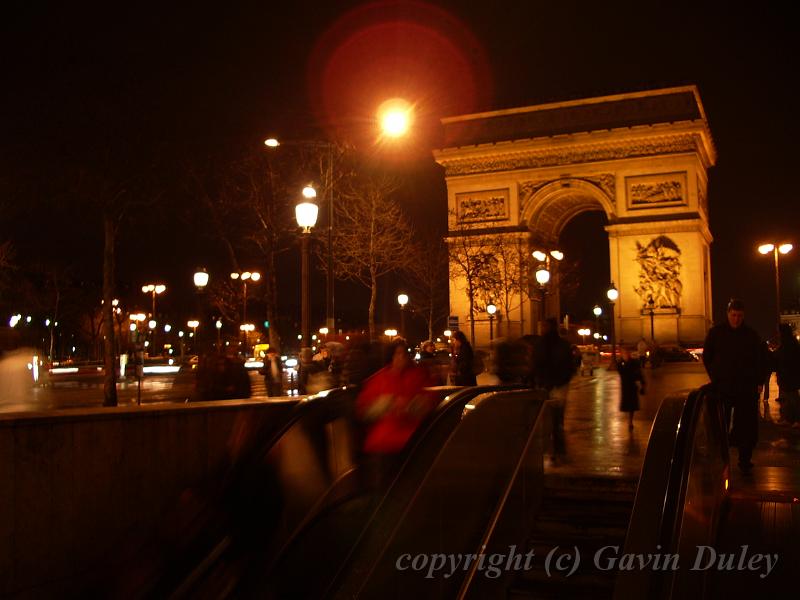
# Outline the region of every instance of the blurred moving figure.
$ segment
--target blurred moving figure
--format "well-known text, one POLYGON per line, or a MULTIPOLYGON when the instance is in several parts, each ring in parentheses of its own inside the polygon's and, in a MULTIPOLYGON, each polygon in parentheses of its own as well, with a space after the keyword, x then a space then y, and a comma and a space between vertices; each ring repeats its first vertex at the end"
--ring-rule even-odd
POLYGON ((196 385, 196 400, 219 400, 249 398, 251 393, 249 376, 242 360, 233 355, 211 354, 204 356, 198 365, 196 385))
POLYGON ((774 369, 776 373, 779 391, 777 401, 780 407, 780 421, 787 424, 794 424, 800 422, 800 370, 800 346, 789 323, 780 324, 780 346, 773 352, 773 359, 774 369))
POLYGON ((356 401, 356 413, 365 426, 366 432, 362 448, 365 483, 368 487, 383 487, 390 479, 397 467, 398 456, 426 415, 434 408, 435 398, 424 389, 431 384, 427 370, 415 364, 408 353, 405 340, 397 339, 388 348, 386 365, 364 382, 363 388, 356 401))
POLYGON ((544 323, 544 333, 537 341, 534 351, 534 376, 536 385, 548 391, 547 407, 551 415, 552 458, 554 462, 566 454, 566 450, 563 427, 565 407, 569 383, 576 369, 572 351, 570 344, 560 336, 558 329, 558 321, 554 318, 548 318, 544 323))
POLYGON ((522 341, 516 340, 498 340, 494 346, 493 367, 494 372, 500 384, 525 383, 528 371, 528 348, 522 341))
POLYGON ((277 348, 270 346, 267 350, 264 365, 260 372, 265 377, 265 385, 268 397, 276 397, 284 395, 283 384, 283 370, 282 365, 277 348))

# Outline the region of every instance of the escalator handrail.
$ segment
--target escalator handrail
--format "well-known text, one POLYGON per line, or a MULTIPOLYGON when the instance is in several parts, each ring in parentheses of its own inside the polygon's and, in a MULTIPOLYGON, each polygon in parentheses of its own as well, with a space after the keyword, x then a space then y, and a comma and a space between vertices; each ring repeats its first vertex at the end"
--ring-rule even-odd
MULTIPOLYGON (((474 553, 476 556, 484 553, 486 549, 490 547, 490 543, 498 523, 507 503, 509 497, 516 483, 537 433, 539 422, 543 417, 544 402, 542 402, 539 412, 529 431, 528 436, 517 460, 514 468, 493 511, 483 535, 474 553)), ((457 596, 458 600, 463 600, 469 592, 479 565, 479 561, 473 561, 469 571, 464 580, 457 596)))
MULTIPOLYGON (((441 421, 450 416, 453 411, 462 412, 465 405, 479 396, 494 391, 511 391, 525 388, 525 386, 513 384, 500 386, 476 386, 457 389, 443 399, 434 415, 430 418, 417 430, 409 441, 403 462, 362 528, 360 534, 342 562, 340 567, 323 595, 326 598, 336 594, 341 578, 351 564, 362 543, 394 491, 401 481, 405 472, 415 458, 416 451, 424 442, 427 437, 438 425, 441 421)), ((454 432, 455 428, 449 432, 445 441, 435 454, 422 480, 419 484, 420 488, 430 472, 430 466, 436 463, 439 456, 443 451, 454 432)))
MULTIPOLYGON (((385 554, 401 527, 405 519, 425 485, 434 468, 429 468, 389 534, 381 545, 381 549, 377 552, 369 570, 362 576, 362 589, 355 595, 359 595, 372 576, 380 561, 380 557, 385 554)), ((494 385, 491 390, 478 394, 473 397, 478 401, 492 399, 513 391, 531 391, 525 386, 514 386, 509 389, 498 390, 494 385)), ((449 433, 446 441, 440 448, 431 464, 435 465, 440 457, 446 450, 449 444, 458 431, 458 426, 449 433)), ((536 424, 543 413, 541 404, 538 415, 531 426, 531 431, 536 431, 536 424)), ((523 447, 528 448, 531 440, 530 433, 523 447)), ((519 463, 515 463, 514 473, 518 472, 519 463)), ((510 477, 509 484, 513 484, 514 476, 510 477)), ((507 499, 507 495, 503 494, 504 498, 501 502, 507 499)))
MULTIPOLYGON (((687 393, 678 394, 665 398, 653 423, 624 547, 624 554, 635 554, 651 552, 677 553, 682 519, 682 508, 685 502, 694 448, 693 444, 701 410, 706 403, 712 403, 717 427, 721 430, 722 457, 726 470, 728 461, 727 434, 720 406, 713 394, 709 384, 687 393)), ((670 573, 654 572, 651 577, 644 570, 619 573, 614 598, 645 597, 669 597, 671 586, 663 585, 670 573)))
MULTIPOLYGON (((267 568, 267 572, 271 572, 279 562, 280 558, 287 550, 295 544, 297 540, 303 533, 305 529, 309 526, 319 517, 336 487, 344 480, 348 477, 352 476, 353 470, 350 469, 334 480, 329 488, 309 510, 308 514, 298 523, 291 533, 281 545, 271 562, 267 568)), ((418 438, 419 430, 425 428, 426 424, 428 428, 438 421, 443 411, 443 405, 448 399, 455 395, 451 393, 446 395, 432 415, 424 421, 422 426, 418 429, 412 437, 412 441, 418 438)), ((277 437, 276 441, 281 438, 277 437)))

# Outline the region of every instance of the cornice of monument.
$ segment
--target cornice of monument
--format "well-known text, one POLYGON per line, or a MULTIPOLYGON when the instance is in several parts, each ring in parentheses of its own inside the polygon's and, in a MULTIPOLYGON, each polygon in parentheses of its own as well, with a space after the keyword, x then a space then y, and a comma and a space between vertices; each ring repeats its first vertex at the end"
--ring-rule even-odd
POLYGON ((548 137, 438 150, 434 152, 434 157, 445 169, 446 177, 560 166, 564 165, 610 161, 668 154, 696 153, 706 169, 716 162, 716 151, 706 124, 702 121, 691 121, 683 123, 665 124, 548 137))
POLYGON ((692 233, 700 233, 707 243, 711 243, 713 238, 707 223, 695 213, 690 213, 679 215, 665 215, 661 219, 642 222, 638 220, 620 219, 606 226, 605 229, 611 239, 623 235, 657 235, 667 233, 687 232, 692 233))

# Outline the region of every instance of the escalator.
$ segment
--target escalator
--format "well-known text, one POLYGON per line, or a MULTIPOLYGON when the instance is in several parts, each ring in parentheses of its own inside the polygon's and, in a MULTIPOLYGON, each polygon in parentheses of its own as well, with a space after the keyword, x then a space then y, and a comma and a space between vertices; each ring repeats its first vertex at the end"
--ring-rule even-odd
POLYGON ((351 415, 356 391, 344 389, 298 407, 296 417, 268 442, 250 453, 238 470, 226 510, 227 518, 204 543, 203 552, 191 552, 177 578, 173 572, 147 594, 151 597, 322 598, 670 598, 704 593, 706 580, 689 572, 624 571, 598 568, 593 559, 600 547, 613 546, 616 553, 679 552, 694 544, 713 543, 719 525, 728 477, 727 444, 720 407, 705 390, 665 398, 654 422, 639 479, 545 473, 543 463, 544 438, 543 393, 534 390, 488 388, 438 389, 441 404, 416 432, 389 481, 377 488, 363 476, 358 458, 359 435, 351 415), (554 548, 577 549, 582 561, 568 576, 569 569, 544 569, 547 556, 554 548), (259 514, 258 503, 270 496, 268 518, 248 531, 249 518, 232 517, 244 506, 244 514, 259 514), (509 559, 501 568, 493 563, 493 555, 509 559), (258 492, 252 497, 246 492, 252 484, 258 492), (452 556, 459 564, 443 564, 452 556), (521 566, 526 555, 533 559, 521 566))
MULTIPOLYGON (((636 491, 636 479, 585 475, 563 476, 545 474, 543 499, 524 552, 534 552, 530 568, 520 573, 513 581, 508 594, 509 598, 520 599, 581 598, 592 599, 611 598, 613 594, 614 577, 594 566, 592 559, 602 548, 609 546, 623 547, 636 491), (561 554, 562 547, 572 555, 576 547, 581 562, 574 572, 560 570, 554 566, 553 559, 561 554), (552 558, 549 569, 545 566, 549 554, 552 558)), ((571 561, 564 563, 564 568, 573 566, 571 561)))
MULTIPOLYGON (((274 434, 246 448, 233 466, 223 473, 217 486, 204 494, 206 501, 200 514, 194 519, 170 556, 162 560, 156 582, 139 579, 116 595, 123 596, 134 588, 139 597, 263 597, 274 580, 285 580, 284 557, 290 547, 312 548, 295 542, 326 529, 317 524, 323 522, 342 534, 333 537, 341 543, 346 541, 348 531, 357 532, 384 492, 371 477, 365 477, 360 451, 362 431, 354 416, 356 388, 342 388, 317 395, 299 403, 287 423, 274 434), (339 520, 321 518, 335 510, 339 520)), ((424 421, 410 441, 400 462, 405 464, 405 480, 411 483, 426 472, 425 466, 459 420, 464 404, 486 388, 434 388, 430 391, 440 400, 437 409, 424 421)), ((303 562, 296 579, 307 580, 308 562, 303 562)), ((323 546, 319 549, 328 554, 332 549, 323 546)))

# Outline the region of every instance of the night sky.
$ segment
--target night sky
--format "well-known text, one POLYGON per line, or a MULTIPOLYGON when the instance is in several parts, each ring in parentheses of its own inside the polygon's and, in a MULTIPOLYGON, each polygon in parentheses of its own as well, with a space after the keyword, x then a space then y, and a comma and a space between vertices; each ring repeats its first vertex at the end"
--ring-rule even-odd
MULTIPOLYGON (((176 306, 191 294, 191 273, 198 264, 226 273, 228 267, 218 248, 200 235, 185 216, 192 201, 181 178, 184 166, 245 144, 259 144, 269 134, 297 138, 346 136, 368 146, 375 108, 381 99, 399 95, 416 103, 419 115, 414 137, 386 161, 404 177, 403 201, 417 229, 443 231, 446 212, 442 173, 431 158, 442 116, 689 84, 698 85, 720 158, 709 174, 714 312, 719 317, 729 296, 738 295, 748 304, 748 320, 767 336, 776 313, 771 262, 754 251, 761 240, 800 241, 794 209, 797 124, 793 83, 798 69, 793 20, 776 6, 731 2, 702 5, 678 2, 627 3, 529 2, 318 2, 236 2, 211 8, 194 2, 165 7, 161 3, 107 4, 22 2, 6 5, 2 22, 3 87, 0 97, 0 239, 14 242, 19 267, 51 261, 69 262, 79 277, 100 281, 101 226, 97 214, 76 209, 57 185, 68 163, 113 161, 115 173, 145 160, 161 186, 149 205, 131 217, 120 240, 118 278, 122 289, 134 290, 149 280, 163 278, 172 286, 171 301, 176 306)), ((580 217, 567 228, 565 243, 578 252, 587 300, 565 308, 581 316, 600 298, 609 267, 587 248, 605 244, 598 215, 580 217)), ((782 261, 783 307, 798 307, 799 287, 797 251, 782 261)), ((295 257, 289 254, 280 306, 291 312, 297 303, 295 257)), ((392 316, 396 283, 381 287, 379 311, 392 316)), ((323 287, 313 302, 322 320, 323 287)))

